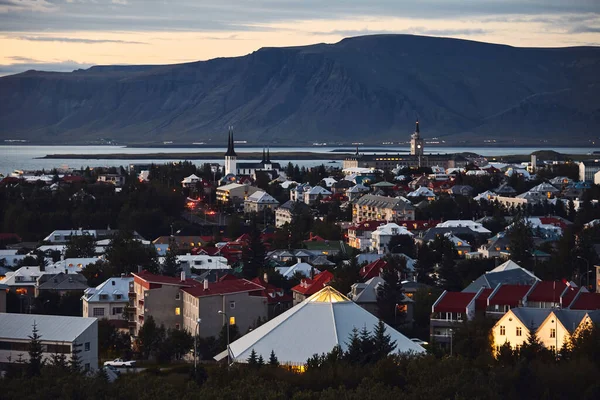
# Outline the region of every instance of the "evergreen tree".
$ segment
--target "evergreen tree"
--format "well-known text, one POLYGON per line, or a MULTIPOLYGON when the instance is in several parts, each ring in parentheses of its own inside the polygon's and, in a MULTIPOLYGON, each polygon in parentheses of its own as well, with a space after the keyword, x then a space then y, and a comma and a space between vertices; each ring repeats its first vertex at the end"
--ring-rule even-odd
POLYGON ((347 345, 347 349, 344 355, 344 359, 350 363, 356 363, 360 362, 362 354, 361 347, 361 342, 358 329, 354 327, 348 339, 347 345))
POLYGON ((65 252, 65 258, 90 258, 95 256, 96 252, 96 248, 95 237, 87 233, 80 235, 71 235, 66 245, 65 252))
POLYGON ((157 351, 160 343, 160 334, 159 329, 153 317, 149 315, 140 329, 138 333, 137 341, 137 345, 141 354, 144 359, 149 359, 153 353, 157 351))
POLYGON ((257 364, 259 368, 265 365, 264 359, 263 358, 261 354, 258 358, 257 363, 257 364))
POLYGON ((181 269, 180 263, 177 258, 178 250, 177 243, 175 239, 171 237, 169 241, 169 246, 164 259, 162 267, 162 271, 163 275, 174 277, 180 273, 181 269))
POLYGON ((361 353, 361 364, 368 364, 374 360, 374 353, 375 349, 374 344, 373 337, 365 325, 359 332, 360 345, 361 353))
POLYGON ((258 228, 256 220, 253 218, 252 225, 252 229, 250 233, 250 241, 248 245, 244 250, 244 264, 242 270, 243 277, 247 279, 253 279, 258 275, 258 271, 264 267, 266 254, 266 250, 261 237, 261 233, 258 228))
POLYGON ((249 357, 247 360, 248 365, 252 368, 257 368, 258 366, 258 357, 256 351, 253 349, 252 349, 249 357))
POLYGON ((386 328, 385 323, 380 319, 374 329, 373 335, 374 351, 375 359, 379 360, 389 355, 396 347, 396 342, 391 340, 391 336, 388 334, 386 334, 386 328))
POLYGON ((272 350, 270 354, 269 361, 269 365, 275 367, 279 366, 280 364, 276 356, 274 351, 272 350))
POLYGON ((69 362, 69 368, 71 372, 71 373, 76 374, 83 372, 82 371, 81 359, 79 355, 80 352, 81 354, 81 346, 83 345, 78 343, 74 341, 72 345, 71 358, 69 362))
POLYGON ((405 317, 405 313, 399 310, 399 305, 403 303, 404 299, 404 289, 401 282, 400 276, 401 266, 406 266, 406 259, 401 258, 396 262, 393 260, 389 260, 388 265, 383 268, 381 276, 383 280, 383 284, 377 287, 377 308, 379 318, 383 320, 390 325, 395 327, 403 321, 405 317))
POLYGON ((61 370, 67 370, 68 368, 68 364, 66 355, 63 353, 59 353, 57 352, 52 354, 50 358, 50 365, 61 370))
POLYGON ((538 336, 537 332, 532 322, 529 330, 526 342, 521 346, 520 353, 520 357, 530 361, 537 359, 546 361, 551 358, 551 354, 549 350, 545 348, 538 336))
POLYGON ((521 214, 517 214, 513 220, 513 222, 508 231, 509 245, 511 260, 524 267, 527 267, 531 260, 531 255, 534 248, 533 235, 531 226, 521 214))
POLYGON ((499 364, 505 366, 513 366, 516 362, 516 355, 511 346, 509 342, 505 342, 499 349, 496 354, 496 359, 499 364))
POLYGON ((28 351, 29 355, 29 360, 27 361, 27 365, 26 372, 28 377, 39 376, 44 363, 42 356, 43 352, 41 341, 41 337, 38 333, 37 325, 34 321, 32 332, 32 334, 28 336, 30 340, 29 343, 29 347, 28 351))

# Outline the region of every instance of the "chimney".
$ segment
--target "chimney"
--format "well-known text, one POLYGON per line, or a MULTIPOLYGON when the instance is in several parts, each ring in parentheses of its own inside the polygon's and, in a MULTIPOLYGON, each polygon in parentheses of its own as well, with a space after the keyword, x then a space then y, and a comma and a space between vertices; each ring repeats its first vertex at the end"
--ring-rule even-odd
POLYGON ((315 279, 314 278, 314 267, 311 267, 310 274, 311 280, 315 279))
POLYGON ((265 283, 268 283, 268 274, 265 272, 263 275, 263 279, 265 283))
POLYGON ((204 285, 204 289, 205 291, 209 289, 209 284, 208 279, 205 279, 203 283, 204 285))
POLYGON ((181 271, 181 280, 183 283, 186 279, 186 276, 185 271, 181 271))
POLYGON ((64 271, 65 271, 65 274, 68 274, 68 270, 66 267, 64 271))
POLYGON ((125 273, 121 273, 121 278, 125 278, 126 274, 125 273))
POLYGON ((142 267, 143 266, 139 265, 137 267, 137 272, 140 273, 142 272, 142 267))

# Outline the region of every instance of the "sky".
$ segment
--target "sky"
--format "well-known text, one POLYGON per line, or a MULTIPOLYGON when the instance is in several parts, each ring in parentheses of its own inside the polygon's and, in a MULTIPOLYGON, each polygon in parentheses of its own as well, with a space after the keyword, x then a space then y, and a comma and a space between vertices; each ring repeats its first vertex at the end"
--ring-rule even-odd
POLYGON ((245 55, 263 47, 307 45, 317 43, 335 43, 346 37, 371 34, 394 33, 449 37, 526 47, 600 46, 600 0, 211 0, 0 0, 0 76, 30 70, 70 71, 95 65, 169 64, 245 55))

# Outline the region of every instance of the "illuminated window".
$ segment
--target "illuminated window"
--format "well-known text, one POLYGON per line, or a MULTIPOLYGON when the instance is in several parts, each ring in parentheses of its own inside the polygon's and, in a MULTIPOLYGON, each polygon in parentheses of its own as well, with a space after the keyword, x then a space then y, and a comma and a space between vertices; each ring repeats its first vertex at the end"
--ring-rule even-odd
POLYGON ((235 318, 236 317, 233 316, 229 317, 229 325, 235 325, 235 318))
POLYGON ((500 326, 500 335, 503 336, 505 335, 505 326, 500 326))
POLYGON ((20 288, 16 289, 16 294, 22 295, 26 295, 27 293, 27 289, 23 288, 20 288))
POLYGON ((176 307, 175 310, 175 314, 179 316, 181 313, 181 309, 180 307, 176 307))
POLYGON ((516 336, 522 336, 522 328, 520 327, 516 327, 516 336))

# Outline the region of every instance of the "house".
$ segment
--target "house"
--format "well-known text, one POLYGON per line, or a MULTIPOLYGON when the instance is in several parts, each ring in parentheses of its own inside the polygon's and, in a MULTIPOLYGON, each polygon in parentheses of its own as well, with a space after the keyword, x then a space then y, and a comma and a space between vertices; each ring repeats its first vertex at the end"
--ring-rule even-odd
POLYGON ((191 175, 187 177, 186 177, 181 181, 182 187, 187 188, 194 188, 196 187, 198 183, 202 182, 202 179, 194 174, 191 175))
POLYGON ((517 194, 516 190, 509 185, 505 183, 500 185, 498 188, 492 190, 498 196, 507 197, 511 197, 516 195, 517 194))
MULTIPOLYGON (((359 330, 364 328, 371 333, 379 322, 376 317, 331 287, 325 287, 311 296, 305 301, 253 330, 229 345, 229 354, 233 362, 246 363, 252 351, 258 356, 267 360, 273 351, 281 364, 303 371, 306 360, 316 354, 328 353, 336 346, 340 346, 342 351, 346 351, 353 329, 359 330)), ((389 326, 385 325, 386 333, 396 345, 393 353, 421 354, 425 352, 423 348, 389 326)), ((227 356, 227 351, 214 358, 218 360, 227 356)))
POLYGON ((331 188, 331 192, 334 194, 342 194, 346 195, 347 191, 355 185, 354 183, 348 180, 344 179, 341 180, 332 184, 330 188, 331 188))
POLYGON ((98 175, 97 181, 103 183, 107 183, 115 185, 117 187, 121 187, 125 184, 126 178, 124 175, 116 174, 100 174, 102 175, 98 175))
POLYGON ((503 316, 501 316, 492 329, 493 341, 493 349, 497 352, 504 343, 510 343, 512 350, 519 350, 526 341, 531 329, 537 330, 552 312, 552 309, 544 309, 521 307, 508 310, 503 316))
POLYGON ((168 329, 180 329, 183 325, 183 305, 181 289, 202 286, 201 282, 186 277, 184 272, 180 277, 171 277, 153 274, 146 271, 138 273, 133 273, 134 282, 129 294, 130 301, 135 307, 133 311, 129 313, 129 319, 133 333, 137 335, 144 322, 149 316, 153 317, 157 325, 163 325, 168 329))
POLYGON ((6 313, 7 311, 7 300, 6 298, 9 287, 5 285, 1 284, 0 285, 0 313, 6 313))
POLYGON ((46 293, 55 293, 61 296, 72 294, 78 294, 82 295, 87 288, 88 290, 87 278, 80 274, 70 274, 63 272, 54 275, 44 274, 37 278, 35 286, 35 296, 37 297, 46 293))
POLYGON ((277 228, 279 228, 286 224, 291 224, 295 215, 300 215, 304 214, 307 215, 311 212, 309 206, 301 202, 297 202, 292 200, 289 200, 275 210, 275 224, 277 228))
POLYGON ((197 328, 200 337, 218 337, 224 325, 236 325, 242 334, 252 327, 258 318, 265 319, 268 315, 268 307, 267 300, 263 296, 263 291, 265 287, 245 279, 231 278, 227 276, 218 281, 210 283, 206 280, 199 285, 181 287, 181 294, 183 298, 183 307, 182 320, 184 329, 193 335, 197 328))
POLYGON ((500 284, 523 285, 531 285, 540 280, 531 272, 521 267, 513 261, 509 260, 482 275, 464 289, 463 292, 477 292, 481 287, 490 288, 495 288, 500 284))
POLYGON ((246 198, 244 202, 244 213, 261 213, 266 210, 274 210, 280 204, 277 200, 270 195, 264 191, 259 190, 254 193, 246 198))
POLYGON ((364 266, 360 269, 359 273, 363 281, 365 281, 375 277, 380 276, 382 271, 388 264, 382 257, 364 266))
POLYGON ((75 230, 57 230, 53 231, 50 235, 43 239, 44 242, 49 242, 55 244, 59 244, 63 243, 65 244, 70 241, 71 236, 81 236, 88 235, 97 238, 96 230, 88 230, 79 229, 75 230))
POLYGON ((190 274, 195 270, 200 271, 211 271, 215 270, 220 271, 227 271, 231 270, 231 266, 229 266, 227 258, 220 256, 211 256, 202 254, 196 255, 187 254, 185 255, 178 255, 177 260, 183 270, 190 274))
POLYGON ((468 185, 455 185, 446 191, 450 194, 456 196, 472 196, 474 189, 472 186, 468 185))
POLYGON ((524 300, 527 307, 536 308, 556 308, 561 307, 561 299, 568 285, 561 281, 537 281, 532 284, 532 289, 526 296, 524 300))
POLYGON ((294 306, 302 302, 328 285, 330 281, 334 278, 333 274, 329 271, 325 271, 320 273, 312 278, 308 278, 302 279, 300 283, 292 288, 293 298, 294 306))
POLYGON ((195 248, 200 247, 206 246, 211 240, 212 242, 212 237, 202 236, 179 236, 176 235, 172 236, 161 236, 157 238, 152 242, 156 248, 159 253, 167 251, 171 241, 175 241, 176 244, 179 251, 190 251, 195 248))
POLYGON ((404 227, 400 226, 395 223, 387 223, 387 224, 378 226, 371 234, 371 250, 377 252, 381 253, 394 252, 388 249, 388 246, 394 236, 405 235, 411 237, 414 235, 404 227))
POLYGON ((239 206, 244 204, 245 199, 254 193, 260 190, 259 188, 250 185, 234 183, 229 183, 231 184, 224 185, 217 188, 216 199, 218 204, 239 206))
POLYGON ((297 274, 306 277, 310 277, 314 276, 315 272, 320 273, 313 265, 303 262, 299 262, 291 266, 284 266, 275 268, 284 278, 289 279, 293 277, 297 274))
POLYGON ((537 329, 537 335, 542 344, 548 349, 555 353, 561 349, 565 344, 569 342, 574 333, 583 321, 588 312, 568 309, 553 309, 550 313, 537 329))
POLYGON ((261 292, 262 297, 267 300, 268 310, 268 318, 271 319, 292 307, 293 303, 293 299, 292 295, 287 293, 281 288, 279 288, 268 282, 267 274, 265 273, 262 279, 258 277, 253 279, 252 282, 265 288, 261 292))
POLYGON ((478 251, 483 257, 488 258, 500 257, 503 252, 509 251, 510 240, 505 232, 501 232, 486 241, 488 242, 481 245, 478 251))
POLYGON ((451 233, 446 233, 444 236, 452 243, 459 257, 464 257, 467 253, 471 252, 471 246, 467 241, 460 238, 451 233))
POLYGON ((385 224, 381 221, 364 221, 359 223, 353 224, 348 227, 348 245, 361 251, 368 250, 371 246, 371 236, 372 232, 376 230, 378 226, 385 224))
POLYGON ((348 196, 349 201, 353 201, 361 197, 370 190, 369 189, 368 187, 362 184, 356 184, 350 188, 346 191, 346 195, 348 196))
MULTIPOLYGON (((47 274, 52 276, 65 271, 65 269, 48 266, 44 267, 41 271, 39 266, 24 266, 15 271, 6 272, 4 279, 0 280, 0 283, 5 285, 14 293, 20 295, 27 296, 31 298, 35 297, 35 288, 38 278, 47 274)), ((78 271, 74 268, 67 268, 68 274, 76 274, 78 271)))
MULTIPOLYGON (((372 314, 378 316, 377 297, 377 292, 384 283, 384 281, 380 276, 375 276, 363 283, 362 282, 356 283, 351 286, 351 292, 347 294, 351 300, 372 314)), ((414 301, 405 295, 403 300, 398 304, 396 306, 396 311, 400 314, 404 313, 404 323, 412 323, 414 311, 414 301)))
POLYGON ((134 291, 133 282, 133 277, 123 275, 119 277, 113 277, 108 279, 96 287, 86 289, 81 299, 83 304, 83 317, 95 317, 100 319, 104 318, 109 320, 118 328, 129 331, 127 322, 128 318, 127 311, 135 308, 134 302, 130 302, 129 293, 134 291))
POLYGON ((487 229, 480 223, 474 221, 468 220, 447 220, 436 225, 436 227, 441 228, 455 228, 464 227, 468 228, 472 231, 477 234, 488 235, 492 233, 487 229))
POLYGON ((389 221, 402 220, 415 220, 415 208, 409 200, 402 197, 395 198, 368 194, 361 197, 353 202, 353 210, 352 223, 358 223, 369 220, 389 221))
POLYGON ((320 186, 315 186, 303 192, 303 202, 308 205, 313 205, 319 198, 321 199, 332 194, 329 190, 325 189, 320 186))
POLYGON ((482 200, 485 201, 493 201, 493 199, 498 195, 494 192, 489 190, 481 193, 480 193, 476 196, 473 199, 478 202, 482 200))
POLYGON ((477 292, 452 292, 444 291, 432 306, 432 313, 430 319, 430 333, 431 341, 435 341, 443 348, 448 348, 452 339, 454 332, 464 320, 472 320, 477 314, 484 315, 488 297, 493 290, 481 287, 477 292))
POLYGON ((424 197, 428 199, 435 199, 436 195, 435 194, 432 190, 427 187, 423 186, 422 186, 407 194, 407 197, 414 197, 412 198, 420 197, 424 197))
POLYGON ((493 318, 499 318, 511 309, 524 306, 526 297, 530 292, 533 286, 529 285, 525 285, 503 284, 501 283, 495 287, 487 299, 486 315, 487 315, 493 318))
POLYGON ((98 347, 98 323, 96 318, 31 314, 0 313, 0 356, 0 368, 8 363, 13 363, 20 359, 26 363, 29 358, 29 349, 33 327, 36 327, 43 348, 42 359, 48 362, 54 354, 64 354, 69 361, 74 349, 79 350, 78 356, 85 371, 95 371, 99 368, 98 347))

